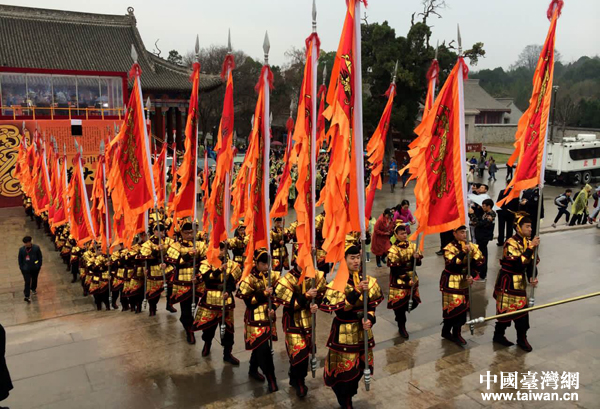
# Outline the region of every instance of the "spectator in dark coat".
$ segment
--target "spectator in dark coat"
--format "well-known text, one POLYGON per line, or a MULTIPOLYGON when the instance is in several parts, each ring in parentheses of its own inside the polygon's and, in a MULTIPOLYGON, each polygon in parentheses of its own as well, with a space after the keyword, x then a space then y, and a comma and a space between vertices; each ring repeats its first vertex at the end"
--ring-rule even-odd
POLYGON ((6 333, 3 326, 0 323, 0 401, 5 400, 9 395, 9 391, 13 389, 10 374, 7 367, 5 358, 6 344, 6 333))
POLYGON ((38 277, 43 261, 42 253, 40 247, 32 243, 32 239, 29 235, 23 238, 24 246, 19 249, 18 258, 19 267, 24 279, 24 294, 26 302, 30 302, 30 291, 35 295, 37 294, 37 287, 38 277))
POLYGON ((480 267, 478 276, 475 277, 475 281, 486 281, 488 262, 488 244, 493 238, 496 214, 493 210, 494 202, 490 199, 486 199, 482 202, 480 215, 470 209, 470 215, 475 227, 475 234, 476 242, 481 252, 485 259, 484 264, 480 267))
MULTIPOLYGON (((515 214, 519 209, 519 202, 518 198, 514 198, 514 199, 502 205, 500 210, 497 211, 498 223, 498 237, 497 246, 503 246, 506 240, 513 236, 513 227, 515 214)), ((505 190, 501 190, 496 201, 498 202, 505 198, 512 189, 512 187, 505 192, 505 190)))
MULTIPOLYGON (((537 225, 538 219, 538 208, 539 192, 539 188, 535 187, 524 191, 520 202, 519 210, 527 212, 529 216, 532 221, 532 230, 534 237, 538 235, 537 225)), ((543 195, 542 198, 541 211, 539 219, 544 219, 544 214, 543 195)))

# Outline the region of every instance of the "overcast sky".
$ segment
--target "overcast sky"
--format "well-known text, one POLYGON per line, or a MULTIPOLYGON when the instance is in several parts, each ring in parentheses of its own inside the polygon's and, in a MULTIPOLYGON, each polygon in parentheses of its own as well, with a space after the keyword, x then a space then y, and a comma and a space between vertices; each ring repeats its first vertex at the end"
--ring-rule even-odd
MULTIPOLYGON (((262 58, 262 46, 265 29, 269 31, 271 42, 270 63, 279 65, 285 62, 284 52, 292 47, 302 47, 311 30, 311 0, 104 0, 93 2, 74 0, 20 0, 2 2, 15 5, 108 14, 125 14, 128 6, 134 7, 139 29, 147 50, 153 51, 156 39, 162 52, 161 56, 166 57, 169 50, 176 49, 182 54, 193 49, 196 34, 199 34, 201 46, 215 44, 226 45, 227 31, 231 27, 233 49, 240 49, 252 56, 262 58)), ((479 41, 484 43, 487 58, 481 59, 477 69, 501 67, 506 68, 515 61, 520 51, 528 44, 543 44, 549 23, 545 15, 550 0, 446 0, 448 7, 440 12, 443 18, 432 17, 428 23, 433 26, 432 45, 437 40, 450 40, 456 38, 456 24, 460 23, 463 46, 467 48, 479 41)), ((566 63, 585 55, 592 56, 600 54, 600 0, 566 0, 558 25, 556 45, 566 63)), ((369 22, 382 22, 387 20, 397 35, 406 35, 410 25, 411 14, 422 9, 421 0, 370 0, 366 11, 369 22)), ((345 0, 317 0, 318 16, 318 29, 324 51, 336 50, 345 13, 345 0)))

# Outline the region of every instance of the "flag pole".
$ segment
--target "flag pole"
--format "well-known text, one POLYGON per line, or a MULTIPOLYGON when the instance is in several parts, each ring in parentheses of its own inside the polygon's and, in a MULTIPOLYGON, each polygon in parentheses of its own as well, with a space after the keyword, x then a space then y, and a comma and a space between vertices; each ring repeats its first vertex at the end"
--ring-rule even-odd
MULTIPOLYGON (((196 300, 196 284, 193 282, 196 275, 197 253, 196 255, 197 237, 197 221, 196 223, 197 215, 197 177, 198 155, 198 141, 199 137, 198 128, 198 122, 196 119, 195 123, 196 129, 195 128, 196 140, 194 147, 195 151, 194 178, 194 193, 193 198, 194 202, 193 209, 193 216, 192 220, 193 226, 193 257, 192 280, 192 304, 191 309, 192 317, 195 317, 197 307, 196 300)), ((195 46, 195 58, 197 63, 199 64, 199 37, 197 34, 195 46)), ((205 179, 208 175, 204 175, 205 179)), ((193 93, 196 90, 192 90, 193 93)), ((203 228, 207 228, 204 225, 203 228)))
MULTIPOLYGON (((361 25, 360 14, 361 10, 360 1, 356 1, 354 13, 355 35, 355 62, 354 67, 355 71, 354 80, 354 95, 355 101, 353 117, 353 137, 355 161, 358 204, 361 239, 361 259, 362 280, 367 278, 366 270, 365 247, 366 243, 365 208, 364 163, 364 157, 362 111, 362 89, 361 50, 361 25)), ((364 329, 364 375, 365 389, 369 392, 371 380, 371 372, 369 366, 369 331, 364 329)), ((363 320, 368 320, 368 290, 363 290, 363 320)))
MULTIPOLYGON (((413 272, 412 283, 410 293, 410 297, 408 303, 408 313, 410 313, 413 308, 413 298, 415 285, 418 279, 418 277, 416 269, 417 264, 417 260, 416 255, 418 254, 413 254, 413 272)), ((419 245, 421 237, 421 234, 418 234, 416 241, 416 245, 415 252, 416 253, 419 251, 419 245)))
MULTIPOLYGON (((147 126, 143 126, 145 150, 147 154, 147 165, 149 169, 151 185, 154 203, 154 209, 157 219, 157 225, 161 264, 161 268, 163 279, 163 290, 167 292, 167 286, 164 265, 163 245, 161 235, 160 222, 158 214, 157 197, 154 182, 151 158, 151 152, 147 126)), ((139 74, 136 74, 134 80, 138 82, 139 101, 143 101, 143 99, 139 74)), ((138 55, 133 44, 132 43, 131 52, 131 56, 134 61, 134 64, 137 64, 138 55)), ((149 113, 151 106, 151 102, 149 97, 146 104, 146 113, 142 108, 142 113, 146 119, 146 117, 149 113)), ((145 291, 144 308, 146 304, 146 291, 145 291)), ((145 280, 145 290, 147 289, 147 284, 145 280)), ((144 124, 146 124, 145 120, 144 124)))
MULTIPOLYGON (((466 140, 464 118, 464 87, 463 70, 459 66, 458 73, 459 107, 459 125, 461 169, 461 179, 465 217, 465 224, 469 224, 469 217, 467 197, 465 165, 466 159, 466 140)), ((459 25, 457 23, 458 61, 459 65, 463 53, 462 46, 462 42, 459 25)), ((468 286, 469 308, 469 319, 473 319, 472 304, 473 306, 472 290, 471 285, 468 286)), ((471 277, 471 251, 468 250, 467 277, 471 277)), ((466 234, 467 232, 467 245, 471 244, 470 230, 467 225, 466 234)), ((472 336, 474 333, 474 325, 470 325, 470 330, 472 336)))
MULTIPOLYGON (((230 226, 230 214, 231 200, 230 179, 230 175, 232 175, 233 161, 232 161, 231 168, 225 173, 225 183, 223 199, 223 204, 226 230, 227 236, 229 236, 230 226)), ((223 343, 226 331, 226 305, 227 299, 223 297, 222 306, 222 313, 220 329, 221 343, 223 343)), ((232 55, 231 37, 231 33, 229 28, 228 33, 228 55, 232 55)), ((222 285, 223 293, 225 293, 226 283, 226 278, 227 268, 223 273, 222 285)), ((226 257, 228 257, 228 241, 225 240, 224 248, 226 257)), ((232 70, 230 63, 227 69, 227 82, 232 70)))
MULTIPOLYGON (((318 61, 317 48, 314 39, 311 44, 312 49, 311 90, 311 128, 310 157, 311 169, 310 173, 311 183, 311 211, 310 215, 311 243, 311 247, 315 276, 311 281, 311 287, 316 290, 316 273, 317 269, 316 254, 316 241, 315 237, 316 231, 315 227, 316 197, 316 154, 317 148, 316 144, 317 134, 317 96, 318 92, 317 83, 317 71, 318 61)), ((310 362, 312 377, 316 377, 317 362, 316 353, 316 313, 312 313, 311 343, 311 360, 310 362)), ((312 13, 312 32, 317 34, 317 17, 316 0, 313 0, 312 13)), ((315 297, 311 301, 311 305, 315 305, 315 297)), ((325 82, 325 74, 323 79, 325 82)))
MULTIPOLYGON (((268 281, 267 286, 272 287, 272 268, 271 245, 268 235, 271 229, 271 222, 269 208, 269 190, 270 186, 269 181, 270 144, 270 119, 269 115, 270 109, 270 93, 268 76, 268 72, 265 72, 263 82, 264 90, 263 129, 264 142, 263 169, 263 189, 264 195, 263 200, 265 219, 266 223, 265 230, 267 233, 267 247, 269 258, 268 281)), ((270 312, 272 309, 272 296, 270 295, 268 299, 269 335, 269 346, 273 355, 274 353, 272 346, 272 335, 273 321, 270 312)), ((268 30, 265 34, 263 45, 264 57, 264 66, 269 66, 269 61, 270 41, 269 41, 268 30)))
MULTIPOLYGON (((111 257, 110 250, 111 252, 110 228, 108 212, 108 197, 106 187, 106 168, 104 160, 102 163, 103 185, 104 206, 104 210, 106 235, 106 243, 108 259, 107 266, 108 264, 108 277, 109 305, 112 305, 113 300, 112 297, 111 272, 111 257)), ((103 139, 100 144, 100 154, 105 157, 105 144, 103 139)))

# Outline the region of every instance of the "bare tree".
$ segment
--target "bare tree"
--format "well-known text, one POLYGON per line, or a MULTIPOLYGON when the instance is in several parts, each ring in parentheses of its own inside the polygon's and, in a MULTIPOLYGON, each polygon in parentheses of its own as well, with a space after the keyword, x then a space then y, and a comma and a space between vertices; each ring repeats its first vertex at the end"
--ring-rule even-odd
POLYGON ((556 113, 555 113, 557 122, 562 132, 562 136, 565 137, 566 127, 577 121, 576 120, 579 113, 579 108, 578 106, 569 95, 567 95, 557 100, 556 107, 556 113))
MULTIPOLYGON (((540 55, 542 51, 542 45, 532 44, 525 47, 519 55, 516 62, 510 66, 511 71, 512 70, 522 67, 526 68, 529 72, 534 72, 538 62, 540 55)), ((562 58, 561 54, 555 49, 554 56, 555 62, 560 62, 562 58)))
MULTIPOLYGON (((415 15, 422 17, 422 23, 426 25, 430 28, 434 27, 427 24, 427 20, 431 15, 436 16, 439 18, 443 18, 439 11, 447 7, 445 0, 422 0, 423 11, 419 13, 413 13, 411 17, 411 26, 415 25, 415 15)), ((428 49, 430 45, 430 33, 426 37, 426 45, 428 49)))

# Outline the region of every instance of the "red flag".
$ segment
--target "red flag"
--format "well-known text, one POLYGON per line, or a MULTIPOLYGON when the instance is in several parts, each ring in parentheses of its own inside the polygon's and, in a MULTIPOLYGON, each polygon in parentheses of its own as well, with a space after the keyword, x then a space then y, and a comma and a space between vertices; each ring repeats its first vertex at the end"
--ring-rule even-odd
POLYGON ((212 226, 207 254, 208 262, 218 268, 221 264, 219 257, 219 244, 227 238, 227 221, 228 211, 231 202, 229 185, 231 180, 234 153, 232 149, 234 122, 233 81, 232 71, 235 67, 234 56, 229 53, 224 62, 222 75, 223 79, 227 78, 227 83, 221 120, 219 128, 217 143, 215 147, 217 154, 215 176, 212 184, 211 195, 205 203, 205 208, 209 215, 212 226))
POLYGON ((32 183, 33 190, 32 195, 32 202, 37 214, 47 211, 50 203, 50 182, 48 173, 45 148, 40 144, 41 153, 37 156, 32 183))
POLYGON ((394 99, 396 92, 396 88, 395 83, 392 83, 386 93, 388 100, 377 128, 370 140, 367 146, 367 150, 368 160, 371 165, 371 173, 370 182, 367 188, 366 196, 365 215, 367 219, 371 219, 372 207, 376 190, 381 190, 382 186, 382 180, 381 175, 385 150, 387 133, 388 133, 394 99))
POLYGON ((56 162, 56 187, 57 191, 53 224, 55 228, 68 222, 67 205, 66 197, 67 193, 67 178, 68 180, 66 161, 66 155, 63 155, 62 162, 62 171, 60 171, 61 165, 57 157, 56 162))
POLYGON ((172 145, 173 154, 172 159, 172 165, 171 172, 172 176, 171 189, 168 200, 168 205, 169 213, 173 212, 174 208, 173 201, 176 193, 178 181, 177 172, 177 161, 176 144, 175 141, 172 145))
POLYGON ((153 183, 150 146, 146 127, 140 78, 141 70, 136 62, 130 72, 130 77, 133 77, 133 87, 123 122, 120 131, 110 144, 109 151, 114 155, 113 165, 109 173, 109 183, 114 210, 117 216, 124 215, 126 225, 133 224, 139 215, 154 206, 155 194, 153 183))
POLYGON ((100 238, 103 253, 107 253, 108 248, 110 245, 110 238, 111 234, 110 229, 110 225, 107 212, 108 211, 107 202, 105 180, 105 155, 99 155, 96 168, 95 179, 92 190, 92 197, 91 214, 94 231, 100 238))
POLYGON ((320 99, 319 109, 317 119, 317 139, 316 141, 317 153, 319 153, 319 150, 323 148, 323 145, 326 141, 326 119, 324 115, 325 105, 326 105, 325 98, 327 92, 327 88, 323 83, 319 90, 318 95, 320 99))
POLYGON ((54 223, 54 217, 55 215, 58 190, 57 181, 57 173, 59 169, 56 163, 56 157, 55 152, 53 147, 51 145, 49 154, 47 159, 48 159, 49 187, 49 194, 48 215, 48 221, 52 232, 56 231, 55 230, 54 223))
POLYGON ((519 121, 515 139, 515 150, 507 163, 511 166, 518 160, 514 176, 505 189, 513 188, 504 199, 499 202, 499 206, 519 197, 521 191, 538 185, 542 185, 544 181, 548 124, 552 91, 554 68, 554 50, 556 26, 563 4, 563 0, 553 0, 547 12, 547 16, 551 21, 547 36, 536 67, 533 80, 533 89, 529 107, 519 121))
POLYGON ((409 152, 410 158, 411 179, 416 179, 415 193, 417 209, 415 215, 419 222, 419 226, 412 237, 417 237, 418 233, 429 234, 451 230, 466 223, 466 174, 465 170, 466 152, 464 125, 463 82, 468 73, 468 69, 461 56, 457 62, 436 99, 430 115, 426 115, 421 123, 414 131, 419 136, 412 144, 413 148, 409 152))
POLYGON ((279 181, 275 199, 270 212, 270 218, 284 217, 288 214, 289 193, 292 181, 290 170, 295 162, 292 152, 292 135, 294 127, 294 122, 291 115, 286 124, 287 132, 287 143, 283 161, 284 165, 281 177, 279 181))
POLYGON ((314 183, 316 170, 316 153, 320 145, 316 142, 317 136, 314 121, 316 113, 316 65, 318 60, 320 48, 320 42, 318 34, 314 33, 306 39, 306 60, 297 113, 297 120, 294 132, 295 150, 297 158, 298 177, 295 186, 298 192, 294 206, 296 211, 298 224, 296 230, 298 245, 297 263, 302 271, 300 283, 307 277, 315 277, 315 268, 312 255, 312 249, 315 245, 314 229, 315 187, 314 183))
POLYGON ((191 77, 192 85, 192 93, 190 99, 185 134, 185 152, 182 164, 178 171, 180 186, 173 200, 173 206, 175 210, 174 219, 182 218, 191 216, 195 221, 196 217, 197 163, 198 133, 198 93, 200 69, 200 64, 196 61, 193 65, 193 72, 191 77))
POLYGON ((260 248, 270 248, 268 211, 269 203, 269 154, 270 144, 269 121, 269 91, 272 87, 273 75, 268 65, 264 65, 257 85, 258 97, 255 110, 253 127, 250 139, 251 148, 247 151, 245 160, 249 165, 248 183, 251 194, 248 198, 248 204, 246 208, 244 221, 248 238, 248 244, 246 250, 246 257, 243 276, 247 276, 252 269, 254 250, 260 248))
POLYGON ((166 176, 165 171, 167 143, 163 143, 162 149, 160 153, 156 159, 153 165, 153 170, 154 184, 156 191, 158 207, 160 208, 164 208, 165 202, 165 194, 166 182, 165 178, 166 176))
POLYGON ((96 238, 91 218, 91 213, 84 181, 83 168, 81 164, 81 157, 78 152, 73 160, 73 172, 68 194, 71 234, 78 244, 78 246, 82 246, 89 241, 96 238))
POLYGON ((204 165, 202 175, 202 182, 201 189, 203 193, 203 209, 202 222, 202 226, 205 231, 209 229, 208 222, 208 215, 207 202, 207 198, 209 194, 209 176, 208 155, 208 151, 209 150, 205 149, 204 154, 204 165))
MULTIPOLYGON (((364 180, 362 136, 362 116, 360 73, 361 67, 359 62, 360 44, 360 36, 357 31, 360 27, 360 21, 356 19, 356 12, 360 7, 360 0, 348 0, 346 17, 331 76, 327 98, 328 107, 323 114, 331 121, 329 132, 331 142, 329 147, 330 155, 330 165, 326 184, 321 194, 320 202, 324 204, 324 209, 326 213, 323 228, 324 243, 322 248, 327 252, 326 261, 335 263, 340 262, 344 265, 345 241, 346 234, 352 231, 364 231, 364 180)), ((334 281, 334 288, 342 292, 348 277, 338 272, 334 281)))

